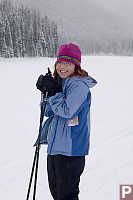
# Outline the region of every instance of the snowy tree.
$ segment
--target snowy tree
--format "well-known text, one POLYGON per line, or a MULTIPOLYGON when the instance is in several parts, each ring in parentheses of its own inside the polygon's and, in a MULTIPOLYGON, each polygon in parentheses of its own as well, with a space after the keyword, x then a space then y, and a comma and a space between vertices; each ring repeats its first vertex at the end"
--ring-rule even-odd
POLYGON ((47 56, 51 55, 50 54, 50 27, 49 20, 47 16, 45 16, 44 21, 44 35, 46 43, 46 48, 48 55, 47 56))
POLYGON ((40 30, 38 29, 40 28, 39 25, 40 27, 39 16, 37 14, 36 10, 34 10, 33 13, 33 40, 36 48, 38 44, 40 30))
POLYGON ((10 25, 7 17, 6 16, 5 23, 5 41, 7 48, 7 57, 13 57, 13 46, 11 32, 10 25))
POLYGON ((53 21, 51 24, 51 48, 52 54, 51 55, 52 57, 56 56, 58 47, 58 37, 57 30, 57 26, 53 21))
POLYGON ((38 40, 36 46, 36 55, 40 57, 43 56, 43 52, 42 45, 41 46, 40 40, 38 40))
POLYGON ((13 45, 14 57, 19 57, 20 56, 19 51, 18 36, 18 29, 17 18, 16 13, 13 13, 10 20, 10 27, 11 31, 12 41, 13 45))
POLYGON ((42 47, 43 55, 43 56, 47 56, 47 48, 46 44, 45 31, 44 23, 44 19, 42 19, 41 22, 40 32, 39 37, 40 42, 42 47))
POLYGON ((0 23, 0 53, 2 57, 7 57, 7 48, 5 40, 5 26, 1 21, 0 23))

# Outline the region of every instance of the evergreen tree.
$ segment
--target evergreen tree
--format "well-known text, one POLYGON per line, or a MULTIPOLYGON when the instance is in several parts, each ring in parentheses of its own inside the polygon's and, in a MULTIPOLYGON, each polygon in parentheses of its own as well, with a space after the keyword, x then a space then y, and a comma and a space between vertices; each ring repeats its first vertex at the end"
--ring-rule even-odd
POLYGON ((34 57, 36 55, 34 42, 33 37, 33 28, 31 24, 29 28, 28 42, 28 56, 34 57))
POLYGON ((1 21, 0 24, 0 53, 2 57, 7 57, 7 48, 5 40, 5 27, 3 23, 1 21))
POLYGON ((19 52, 18 37, 18 30, 17 19, 17 15, 16 17, 15 13, 13 13, 10 20, 10 26, 12 39, 13 47, 14 57, 19 57, 20 56, 19 52))
POLYGON ((36 54, 38 57, 42 57, 43 55, 43 51, 42 46, 39 40, 38 39, 36 46, 36 54))
POLYGON ((50 52, 51 50, 51 57, 55 57, 57 53, 58 45, 58 37, 57 30, 57 26, 53 21, 51 24, 50 38, 51 48, 50 52))
POLYGON ((50 26, 49 21, 47 16, 45 16, 44 21, 44 35, 46 43, 45 42, 46 46, 46 51, 47 55, 45 56, 49 56, 50 54, 50 26))
POLYGON ((46 43, 45 32, 45 28, 44 19, 42 19, 41 22, 40 32, 39 36, 40 44, 41 42, 43 56, 47 56, 46 47, 46 43))
POLYGON ((11 33, 10 26, 9 22, 7 17, 6 16, 5 23, 5 41, 7 48, 7 57, 13 57, 13 46, 11 33))

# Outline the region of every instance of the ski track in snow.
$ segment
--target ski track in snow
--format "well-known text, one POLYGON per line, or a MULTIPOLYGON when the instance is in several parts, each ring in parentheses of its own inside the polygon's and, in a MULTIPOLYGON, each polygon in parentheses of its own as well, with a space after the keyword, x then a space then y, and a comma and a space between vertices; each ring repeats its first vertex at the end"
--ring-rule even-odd
MULTIPOLYGON (((133 72, 132 64, 133 62, 133 57, 87 56, 82 56, 82 65, 89 73, 93 77, 99 82, 95 87, 91 89, 92 96, 91 115, 91 144, 89 156, 86 156, 86 164, 84 172, 81 178, 80 187, 80 200, 90 199, 95 200, 99 199, 106 200, 115 200, 119 199, 119 184, 133 184, 133 172, 132 174, 133 162, 132 156, 133 148, 133 125, 132 121, 133 117, 133 108, 132 104, 133 100, 133 92, 132 94, 133 80, 132 76, 133 72)), ((35 149, 32 147, 38 135, 40 111, 39 102, 40 104, 40 93, 35 86, 38 76, 47 72, 47 67, 50 67, 53 73, 53 67, 55 62, 55 58, 18 58, 8 59, 0 58, 0 132, 1 136, 0 145, 0 194, 2 200, 21 200, 26 199, 26 197, 35 149)), ((52 199, 48 186, 46 166, 46 146, 42 145, 40 152, 40 157, 38 178, 37 191, 37 199, 52 199)), ((31 191, 31 200, 33 191, 31 191)))

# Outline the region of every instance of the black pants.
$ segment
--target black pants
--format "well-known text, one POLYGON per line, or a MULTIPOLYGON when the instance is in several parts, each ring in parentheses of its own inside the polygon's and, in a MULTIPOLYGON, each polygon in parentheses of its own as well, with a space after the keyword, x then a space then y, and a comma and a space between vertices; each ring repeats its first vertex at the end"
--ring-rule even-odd
POLYGON ((58 154, 60 155, 48 155, 47 158, 47 165, 48 179, 50 191, 54 199, 55 200, 79 200, 78 196, 79 192, 79 187, 80 177, 84 169, 85 165, 85 156, 66 156, 62 155, 58 154))

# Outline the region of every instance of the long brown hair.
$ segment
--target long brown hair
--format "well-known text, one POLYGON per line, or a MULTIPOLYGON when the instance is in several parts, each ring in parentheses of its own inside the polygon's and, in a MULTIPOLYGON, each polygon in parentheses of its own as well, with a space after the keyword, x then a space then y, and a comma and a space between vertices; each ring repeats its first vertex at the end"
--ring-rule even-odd
MULTIPOLYGON (((69 76, 70 77, 78 76, 79 77, 87 77, 88 76, 88 72, 84 71, 86 70, 81 69, 81 67, 77 65, 75 65, 75 68, 74 73, 69 76)), ((53 75, 55 80, 57 80, 57 74, 56 65, 55 63, 55 67, 53 75)))

